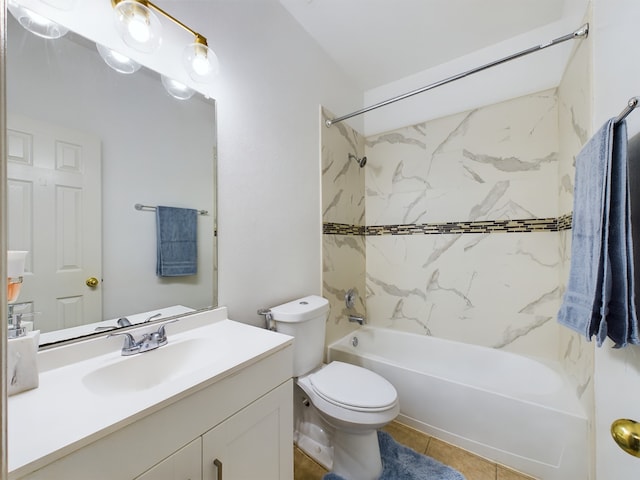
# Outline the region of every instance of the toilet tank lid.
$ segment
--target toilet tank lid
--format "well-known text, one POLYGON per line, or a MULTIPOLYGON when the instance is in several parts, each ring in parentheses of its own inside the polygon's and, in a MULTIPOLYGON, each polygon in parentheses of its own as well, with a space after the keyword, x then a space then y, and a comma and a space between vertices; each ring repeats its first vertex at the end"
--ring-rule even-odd
POLYGON ((275 321, 291 323, 307 321, 320 315, 326 314, 329 310, 329 303, 327 299, 323 297, 315 295, 310 295, 272 308, 270 309, 275 321))

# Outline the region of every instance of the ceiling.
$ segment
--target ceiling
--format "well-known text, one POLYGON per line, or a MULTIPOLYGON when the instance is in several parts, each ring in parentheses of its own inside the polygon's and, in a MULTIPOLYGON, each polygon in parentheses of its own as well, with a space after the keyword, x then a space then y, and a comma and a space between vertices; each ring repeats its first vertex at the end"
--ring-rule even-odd
POLYGON ((576 29, 586 7, 586 0, 278 0, 355 83, 365 91, 389 83, 538 28, 564 19, 576 23, 568 26, 568 32, 576 29))

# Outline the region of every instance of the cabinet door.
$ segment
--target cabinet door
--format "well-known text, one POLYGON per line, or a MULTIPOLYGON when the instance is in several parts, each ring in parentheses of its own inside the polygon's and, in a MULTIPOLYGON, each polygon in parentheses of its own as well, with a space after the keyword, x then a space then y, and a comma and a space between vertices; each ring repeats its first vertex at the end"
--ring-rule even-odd
POLYGON ((198 438, 136 478, 136 480, 201 480, 202 476, 202 452, 201 447, 202 443, 201 438, 198 438))
POLYGON ((250 479, 271 480, 293 480, 293 416, 292 381, 289 380, 223 422, 203 436, 203 480, 246 480, 250 479))

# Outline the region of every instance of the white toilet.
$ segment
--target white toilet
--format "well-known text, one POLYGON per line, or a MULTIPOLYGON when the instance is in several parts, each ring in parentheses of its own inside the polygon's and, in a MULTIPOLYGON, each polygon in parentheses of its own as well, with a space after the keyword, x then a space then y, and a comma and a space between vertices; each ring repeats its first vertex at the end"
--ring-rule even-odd
MULTIPOLYGON (((348 480, 377 480, 382 472, 382 466, 376 430, 392 421, 399 413, 397 392, 391 383, 374 372, 358 366, 336 361, 326 364, 322 364, 325 336, 325 326, 330 304, 324 297, 311 295, 270 309, 277 331, 294 337, 294 378, 311 405, 332 428, 331 437, 333 452, 331 471, 348 480)), ((324 431, 320 424, 316 430, 324 431)))

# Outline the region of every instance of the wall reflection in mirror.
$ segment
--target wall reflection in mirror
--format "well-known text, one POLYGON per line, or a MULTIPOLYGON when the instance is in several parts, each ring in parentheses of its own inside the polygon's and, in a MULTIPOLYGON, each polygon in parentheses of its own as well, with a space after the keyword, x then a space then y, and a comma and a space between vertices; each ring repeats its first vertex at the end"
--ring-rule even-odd
POLYGON ((11 308, 24 314, 23 323, 41 332, 41 345, 110 329, 128 322, 138 323, 162 312, 162 317, 217 305, 215 175, 216 136, 214 102, 196 94, 182 101, 167 94, 159 75, 143 67, 131 75, 117 73, 102 60, 94 44, 72 32, 55 40, 43 39, 24 30, 10 14, 7 18, 8 249, 28 251, 20 296, 11 308), (153 209, 134 209, 134 204, 159 205, 206 210, 207 214, 197 216, 197 274, 165 278, 156 275, 156 216, 153 209))

